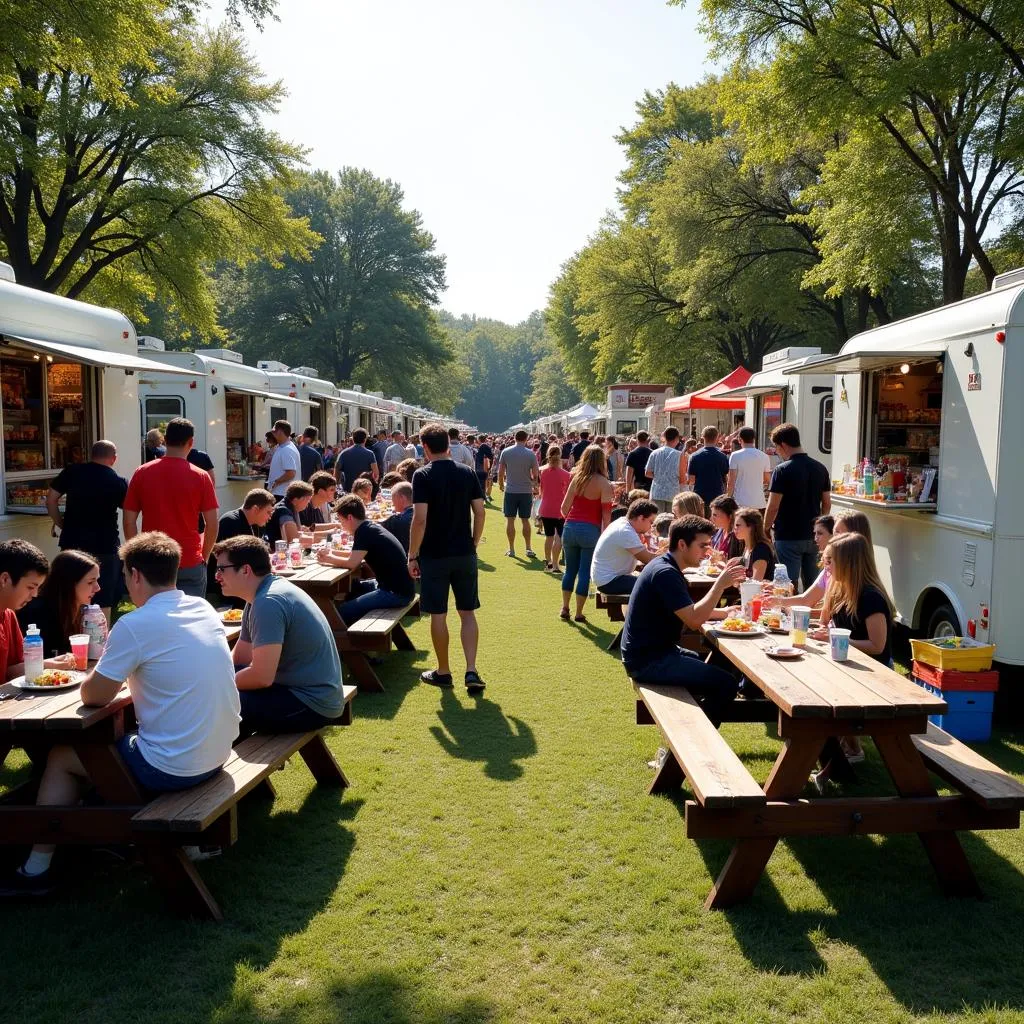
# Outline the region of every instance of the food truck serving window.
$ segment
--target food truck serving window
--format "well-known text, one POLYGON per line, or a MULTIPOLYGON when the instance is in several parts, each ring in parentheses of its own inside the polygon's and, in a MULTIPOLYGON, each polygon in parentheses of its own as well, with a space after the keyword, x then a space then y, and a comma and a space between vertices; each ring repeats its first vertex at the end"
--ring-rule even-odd
POLYGON ((146 396, 143 401, 143 434, 154 428, 164 432, 169 421, 176 417, 183 417, 186 413, 183 399, 177 396, 146 396))
POLYGON ((4 452, 5 502, 6 510, 45 514, 46 492, 53 477, 67 465, 87 461, 94 436, 93 424, 95 385, 92 369, 79 363, 51 356, 19 354, 13 357, 0 356, 0 398, 4 452))

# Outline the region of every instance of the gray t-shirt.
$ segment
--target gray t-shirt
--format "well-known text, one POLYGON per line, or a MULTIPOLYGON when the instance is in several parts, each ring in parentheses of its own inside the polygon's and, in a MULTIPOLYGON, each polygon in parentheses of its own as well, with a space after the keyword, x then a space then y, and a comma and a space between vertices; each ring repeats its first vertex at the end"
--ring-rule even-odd
POLYGON ((252 603, 245 606, 241 627, 240 642, 251 642, 253 647, 281 644, 282 649, 274 684, 291 688, 299 699, 315 712, 330 718, 338 717, 343 711, 340 662, 332 632, 324 615, 306 593, 285 579, 268 575, 261 583, 252 603))
POLYGON ((533 452, 524 445, 516 444, 503 450, 499 459, 499 464, 505 466, 506 479, 505 484, 505 492, 511 494, 531 494, 533 489, 533 480, 531 476, 531 470, 538 470, 537 460, 533 452))

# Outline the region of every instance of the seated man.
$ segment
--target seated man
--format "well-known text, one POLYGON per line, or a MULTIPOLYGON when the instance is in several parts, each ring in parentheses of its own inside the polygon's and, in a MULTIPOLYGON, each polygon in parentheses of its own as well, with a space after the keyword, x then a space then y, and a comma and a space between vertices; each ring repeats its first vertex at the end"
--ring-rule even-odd
POLYGON ((301 514, 311 502, 313 493, 311 485, 302 481, 294 481, 288 485, 284 496, 274 507, 264 532, 264 538, 272 549, 279 540, 288 544, 300 538, 300 526, 299 522, 301 514))
POLYGON ((613 521, 600 535, 593 553, 592 564, 592 577, 599 591, 608 594, 631 594, 637 579, 634 570, 637 562, 645 565, 656 556, 645 547, 642 537, 649 532, 658 513, 657 505, 648 499, 638 499, 629 506, 626 517, 613 521))
POLYGON ((395 512, 381 524, 384 529, 398 539, 407 555, 409 547, 410 532, 413 515, 412 488, 411 484, 403 480, 391 489, 391 499, 395 512))
MULTIPOLYGON (((235 536, 256 536, 262 538, 273 513, 277 499, 270 491, 259 486, 248 491, 240 507, 223 515, 219 518, 217 537, 218 542, 227 540, 235 536)), ((221 596, 219 585, 215 579, 215 560, 212 553, 207 565, 208 594, 219 600, 221 596)), ((242 607, 241 603, 237 603, 237 607, 242 607)))
POLYGON ((331 507, 336 495, 337 482, 330 472, 320 471, 313 474, 308 482, 313 489, 311 501, 299 514, 301 532, 317 535, 329 532, 331 525, 331 507))
POLYGON ((652 559, 640 574, 627 607, 621 642, 621 657, 628 674, 635 682, 684 686, 699 700, 709 718, 718 725, 725 707, 737 694, 738 681, 729 671, 704 662, 698 655, 679 647, 681 627, 697 630, 708 620, 727 618, 728 610, 716 608, 726 589, 743 581, 746 572, 739 559, 731 560, 703 599, 694 604, 682 570, 697 567, 710 553, 714 528, 710 522, 692 514, 674 521, 670 531, 668 552, 652 559))
POLYGON ((348 626, 372 609, 402 607, 410 603, 415 596, 415 584, 408 570, 407 555, 400 542, 379 524, 366 520, 365 506, 356 495, 347 495, 337 505, 337 515, 342 526, 353 538, 353 549, 347 554, 338 554, 323 550, 318 553, 320 563, 356 570, 364 562, 374 573, 375 579, 354 580, 349 599, 338 606, 339 614, 348 626))
MULTIPOLYGON (((234 672, 224 632, 214 609, 203 599, 188 596, 175 587, 182 549, 175 541, 161 532, 138 533, 120 549, 128 593, 137 610, 124 615, 114 624, 99 662, 82 683, 80 693, 84 705, 101 706, 113 700, 126 680, 132 696, 139 731, 125 735, 116 743, 122 758, 140 787, 151 794, 189 789, 212 776, 226 762, 239 731, 239 697, 234 685, 234 672)), ((55 746, 50 752, 38 791, 37 804, 64 806, 76 803, 86 771, 70 746, 55 746)), ((0 886, 0 895, 44 895, 54 887, 50 867, 54 845, 35 845, 24 865, 0 886)))
POLYGON ((269 551, 258 538, 237 537, 215 547, 216 571, 225 595, 246 600, 240 635, 234 649, 235 682, 240 693, 242 720, 239 734, 304 732, 335 723, 344 710, 340 661, 331 627, 310 596, 284 578, 272 576, 269 551))

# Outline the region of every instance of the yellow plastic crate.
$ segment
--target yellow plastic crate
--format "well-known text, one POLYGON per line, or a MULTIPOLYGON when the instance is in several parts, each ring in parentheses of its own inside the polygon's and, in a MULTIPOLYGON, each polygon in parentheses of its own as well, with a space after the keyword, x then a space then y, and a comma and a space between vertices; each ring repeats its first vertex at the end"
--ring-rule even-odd
POLYGON ((996 645, 982 643, 970 637, 952 637, 928 640, 911 639, 913 659, 943 670, 951 669, 964 672, 986 671, 991 668, 996 645))

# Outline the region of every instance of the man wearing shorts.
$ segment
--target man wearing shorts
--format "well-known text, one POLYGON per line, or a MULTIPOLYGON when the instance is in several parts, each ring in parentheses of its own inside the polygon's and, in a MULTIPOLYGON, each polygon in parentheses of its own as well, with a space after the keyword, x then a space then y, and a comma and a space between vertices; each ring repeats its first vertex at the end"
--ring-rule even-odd
POLYGON ((506 532, 508 543, 507 557, 515 557, 515 517, 520 519, 527 558, 537 557, 531 548, 531 533, 530 520, 534 491, 539 485, 539 469, 535 454, 525 445, 528 435, 524 429, 515 433, 515 444, 503 450, 499 458, 499 487, 504 491, 503 512, 506 519, 506 532))
POLYGON ((479 607, 477 558, 476 551, 484 530, 484 497, 475 472, 454 462, 450 457, 448 433, 440 423, 430 423, 420 430, 427 466, 416 471, 412 479, 414 511, 410 537, 408 563, 410 575, 421 582, 420 602, 422 611, 430 616, 431 638, 438 664, 436 669, 423 672, 419 678, 430 685, 449 687, 454 683, 449 664, 449 635, 447 619, 449 589, 454 593, 456 609, 461 620, 460 638, 466 660, 465 686, 470 693, 481 693, 485 684, 475 669, 479 634, 475 611, 479 607))

